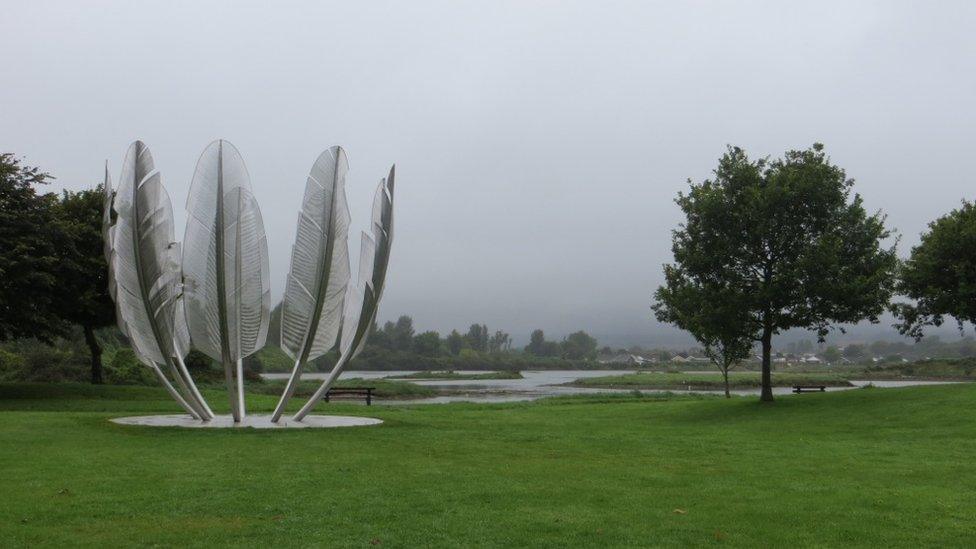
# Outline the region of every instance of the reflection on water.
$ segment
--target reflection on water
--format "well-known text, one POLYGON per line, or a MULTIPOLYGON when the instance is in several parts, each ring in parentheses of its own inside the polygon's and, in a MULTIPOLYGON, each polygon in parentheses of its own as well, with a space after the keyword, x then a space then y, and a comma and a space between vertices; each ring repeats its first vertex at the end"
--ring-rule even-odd
MULTIPOLYGON (((422 385, 447 389, 458 394, 454 394, 422 399, 396 400, 375 399, 376 404, 433 404, 453 402, 508 402, 534 400, 545 397, 580 394, 609 393, 627 393, 630 389, 615 389, 572 387, 562 385, 579 379, 604 376, 631 374, 636 370, 544 370, 540 371, 521 371, 523 379, 471 380, 402 380, 422 385)), ((900 387, 957 383, 952 381, 870 381, 852 380, 853 387, 827 387, 826 391, 839 391, 857 388, 872 384, 877 387, 900 387)), ((394 379, 411 374, 416 371, 353 371, 344 371, 341 377, 368 379, 390 378, 394 379)), ((691 390, 671 389, 676 393, 724 394, 722 390, 691 390)), ((302 375, 304 380, 322 380, 328 374, 317 372, 302 375)), ((262 376, 270 380, 285 380, 289 375, 285 373, 267 373, 262 376)), ((758 395, 761 391, 757 388, 731 391, 735 395, 758 395)), ((777 395, 791 394, 791 387, 773 387, 773 393, 777 395)), ((487 372, 455 370, 459 374, 482 374, 487 372)), ((688 374, 711 374, 715 372, 682 372, 688 374)))

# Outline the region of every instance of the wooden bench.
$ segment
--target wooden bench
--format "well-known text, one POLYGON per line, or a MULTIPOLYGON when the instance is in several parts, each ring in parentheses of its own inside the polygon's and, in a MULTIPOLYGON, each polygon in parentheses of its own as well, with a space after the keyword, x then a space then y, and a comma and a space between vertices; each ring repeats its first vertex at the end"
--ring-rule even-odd
POLYGON ((373 387, 345 387, 341 388, 330 388, 327 392, 324 398, 325 402, 330 402, 330 396, 337 395, 348 395, 365 396, 367 406, 371 405, 372 397, 372 392, 376 389, 373 387))
POLYGON ((792 392, 798 394, 805 392, 825 392, 827 386, 821 385, 794 385, 792 392))

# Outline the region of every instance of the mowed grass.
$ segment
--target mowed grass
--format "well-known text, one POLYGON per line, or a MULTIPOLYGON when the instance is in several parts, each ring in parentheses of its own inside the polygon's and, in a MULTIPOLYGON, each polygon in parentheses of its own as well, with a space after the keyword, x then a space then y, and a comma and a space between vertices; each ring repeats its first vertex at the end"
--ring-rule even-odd
MULTIPOLYGON (((441 547, 734 546, 969 546, 976 535, 976 405, 976 385, 873 389, 783 397, 770 406, 751 398, 667 398, 612 395, 510 404, 458 404, 393 407, 322 404, 317 411, 382 417, 383 426, 304 431, 196 430, 123 426, 108 422, 109 417, 176 410, 161 390, 134 387, 0 386, 0 547, 43 546, 441 547)), ((276 396, 248 396, 251 408, 270 409, 276 396)), ((222 405, 221 393, 210 393, 212 402, 222 405)))
MULTIPOLYGON (((587 387, 658 390, 677 389, 704 389, 713 390, 724 389, 724 380, 720 373, 637 372, 629 374, 582 378, 569 384, 574 386, 587 387)), ((773 386, 814 385, 837 386, 851 386, 848 380, 842 375, 827 373, 785 373, 777 372, 772 375, 773 386)), ((749 389, 761 387, 761 372, 730 372, 729 381, 731 389, 749 389)))

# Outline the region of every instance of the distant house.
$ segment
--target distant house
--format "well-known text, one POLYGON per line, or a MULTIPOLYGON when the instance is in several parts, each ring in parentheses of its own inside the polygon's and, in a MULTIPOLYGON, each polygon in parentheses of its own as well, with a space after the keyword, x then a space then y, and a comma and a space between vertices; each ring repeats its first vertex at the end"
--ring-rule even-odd
POLYGON ((807 353, 798 358, 799 362, 804 363, 822 363, 823 361, 822 359, 811 353, 807 353))

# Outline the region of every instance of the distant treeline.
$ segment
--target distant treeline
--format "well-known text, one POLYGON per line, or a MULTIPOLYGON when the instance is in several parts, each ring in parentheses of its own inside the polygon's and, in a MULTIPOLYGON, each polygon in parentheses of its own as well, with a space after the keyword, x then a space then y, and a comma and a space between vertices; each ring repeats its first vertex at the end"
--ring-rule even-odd
MULTIPOLYGON (((582 369, 596 367, 598 341, 583 331, 576 332, 559 341, 547 340, 542 329, 534 330, 530 337, 530 343, 522 349, 513 349, 511 335, 501 330, 491 332, 485 324, 472 324, 464 334, 455 329, 443 337, 436 331, 415 332, 411 316, 402 315, 395 321, 387 321, 382 326, 374 325, 364 350, 349 367, 356 370, 500 370, 543 369, 582 369)), ((281 314, 279 305, 272 312, 268 346, 251 359, 251 368, 263 371, 289 371, 294 364, 278 347, 278 329, 281 314)), ((333 352, 313 361, 311 368, 321 371, 329 371, 337 358, 333 352)))
MULTIPOLYGON (((541 330, 533 331, 533 342, 523 349, 512 349, 510 336, 500 330, 490 335, 484 324, 473 324, 464 335, 454 329, 446 338, 433 331, 415 333, 411 317, 405 315, 374 330, 362 352, 350 366, 351 370, 508 370, 543 369, 585 369, 601 367, 593 358, 596 354, 597 340, 580 331, 558 342, 546 340, 541 330)), ((0 343, 0 382, 23 381, 86 381, 90 379, 90 353, 81 330, 76 329, 45 342, 34 338, 19 338, 0 343)), ((114 384, 154 384, 159 383, 148 369, 139 362, 129 347, 125 336, 114 327, 105 327, 96 331, 104 359, 103 382, 114 384)), ((244 361, 245 369, 251 379, 257 381, 261 372, 285 372, 292 368, 293 362, 278 346, 280 306, 273 310, 268 345, 244 361)), ((222 382, 222 371, 203 354, 192 351, 185 361, 195 379, 202 384, 222 382)), ((335 353, 329 353, 308 364, 309 371, 330 371, 336 360, 335 353)))

